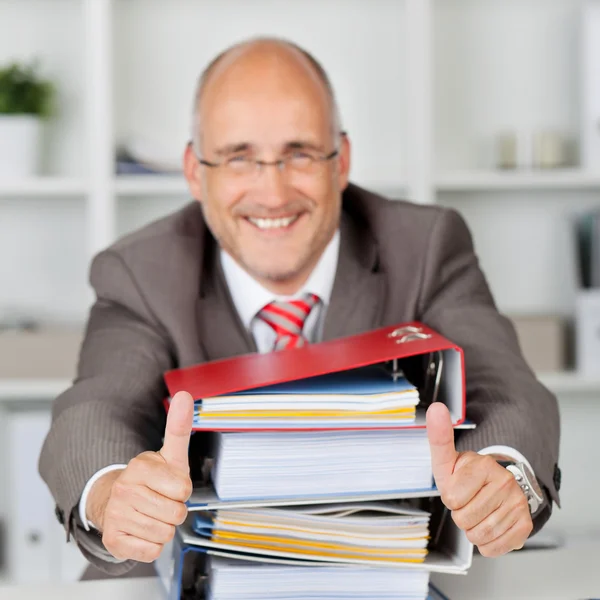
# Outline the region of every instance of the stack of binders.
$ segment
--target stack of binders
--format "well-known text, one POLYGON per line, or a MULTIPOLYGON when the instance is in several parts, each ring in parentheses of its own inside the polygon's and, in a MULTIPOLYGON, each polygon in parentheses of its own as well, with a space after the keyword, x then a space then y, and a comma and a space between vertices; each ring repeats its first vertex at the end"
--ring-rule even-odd
POLYGON ((448 405, 455 427, 466 427, 463 353, 459 347, 420 323, 410 323, 282 352, 252 354, 172 371, 164 374, 170 396, 184 389, 195 397, 194 432, 211 432, 213 446, 206 464, 207 478, 188 501, 189 517, 179 529, 172 545, 156 563, 170 600, 203 597, 212 600, 331 598, 424 600, 438 597, 428 584, 430 572, 466 573, 471 562, 473 547, 447 516, 434 485, 424 417, 428 404, 438 400, 448 405))

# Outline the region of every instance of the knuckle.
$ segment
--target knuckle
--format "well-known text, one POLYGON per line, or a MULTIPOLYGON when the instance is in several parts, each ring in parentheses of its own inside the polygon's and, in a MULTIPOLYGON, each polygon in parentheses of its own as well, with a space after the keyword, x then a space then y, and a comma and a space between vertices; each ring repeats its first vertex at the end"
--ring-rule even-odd
POLYGON ((168 523, 156 521, 151 528, 152 540, 157 543, 164 544, 172 540, 175 534, 175 526, 168 523))
POLYGON ((105 532, 102 537, 103 544, 109 553, 118 560, 133 560, 141 562, 150 563, 157 559, 162 551, 164 545, 146 542, 136 538, 119 537, 116 533, 105 532))
POLYGON ((116 524, 118 523, 122 513, 121 512, 116 505, 115 502, 111 502, 109 501, 104 512, 104 530, 114 527, 116 528, 116 524))
POLYGON ((191 495, 193 491, 193 485, 191 479, 188 477, 186 477, 185 482, 184 488, 184 492, 185 500, 187 501, 191 495))
POLYGON ((102 541, 107 550, 111 551, 114 549, 115 545, 114 541, 114 537, 111 530, 108 529, 103 532, 102 537, 102 541))
POLYGON ((507 553, 506 543, 498 540, 494 542, 483 543, 481 548, 479 548, 480 553, 484 556, 488 558, 493 558, 501 556, 507 553))
POLYGON ((157 463, 151 453, 144 453, 133 459, 134 468, 136 477, 141 478, 146 478, 151 474, 157 463))
POLYGON ((514 476, 511 472, 504 468, 503 467, 499 473, 501 473, 500 478, 500 483, 502 488, 510 487, 511 488, 517 489, 522 493, 514 476))
POLYGON ((513 511, 526 512, 529 516, 529 505, 527 499, 519 487, 515 494, 515 499, 513 507, 513 511))
POLYGON ((146 465, 149 461, 154 461, 156 457, 156 453, 151 451, 146 451, 139 454, 131 460, 139 465, 146 465))
POLYGON ((487 544, 497 537, 494 535, 495 529, 492 524, 484 523, 486 524, 481 524, 469 531, 467 534, 468 539, 475 545, 478 546, 487 544))
POLYGON ((133 472, 137 472, 145 468, 146 459, 144 455, 146 453, 142 453, 129 461, 127 468, 130 474, 133 472))
POLYGON ((112 486, 111 491, 111 495, 118 499, 126 498, 129 493, 130 489, 129 484, 119 478, 120 479, 116 479, 112 486))
POLYGON ((442 500, 446 507, 452 511, 456 511, 461 508, 458 495, 458 491, 454 488, 450 488, 445 491, 442 497, 442 500))
POLYGON ((490 541, 495 538, 495 528, 493 524, 489 523, 485 523, 481 525, 479 536, 480 534, 480 539, 479 543, 485 543, 490 541))
POLYGON ((177 525, 181 525, 186 519, 188 514, 188 510, 186 505, 182 503, 179 503, 174 510, 174 520, 177 525))
POLYGON ((525 520, 523 520, 523 522, 519 524, 519 533, 520 533, 522 537, 526 539, 531 533, 533 529, 533 524, 530 518, 525 520))
POLYGON ((183 502, 187 501, 190 496, 192 492, 192 483, 189 477, 183 477, 177 479, 174 487, 175 499, 179 501, 183 502))
MULTIPOLYGON (((480 456, 480 461, 481 467, 489 471, 496 469, 499 466, 496 460, 492 456, 488 455, 480 456)), ((505 471, 505 469, 502 470, 505 471)))
POLYGON ((150 563, 155 561, 159 556, 163 547, 155 544, 153 545, 145 545, 138 553, 138 557, 135 559, 141 562, 150 563))
POLYGON ((529 503, 525 495, 519 490, 521 492, 520 497, 520 505, 526 512, 528 516, 530 514, 529 509, 529 503))
POLYGON ((455 510, 451 512, 452 518, 458 527, 463 530, 469 529, 468 524, 468 520, 464 512, 460 510, 455 510))
POLYGON ((157 462, 155 453, 148 451, 149 452, 144 452, 133 458, 129 463, 127 468, 129 471, 129 475, 134 477, 137 480, 145 481, 154 473, 156 468, 162 464, 162 463, 157 462))
POLYGON ((163 535, 161 535, 161 542, 164 544, 170 542, 174 537, 176 529, 174 525, 166 525, 165 529, 163 531, 163 535))
POLYGON ((113 519, 120 517, 125 506, 135 507, 138 506, 143 497, 142 489, 139 485, 135 485, 123 482, 117 480, 113 485, 111 492, 111 498, 107 506, 107 513, 109 509, 113 519))
POLYGON ((123 552, 118 550, 119 549, 111 550, 110 548, 106 548, 114 558, 120 561, 130 560, 130 556, 123 552))
POLYGON ((126 560, 128 557, 124 555, 123 550, 118 543, 118 541, 113 533, 107 530, 102 537, 102 542, 108 552, 118 560, 126 560))

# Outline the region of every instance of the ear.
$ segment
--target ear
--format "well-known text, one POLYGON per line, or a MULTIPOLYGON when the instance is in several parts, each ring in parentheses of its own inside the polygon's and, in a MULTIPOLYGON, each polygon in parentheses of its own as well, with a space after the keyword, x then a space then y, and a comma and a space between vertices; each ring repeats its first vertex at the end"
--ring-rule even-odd
POLYGON ((345 132, 341 132, 341 137, 340 150, 338 160, 338 182, 341 191, 345 190, 348 184, 351 159, 351 144, 348 136, 345 132))
POLYGON ((202 191, 203 187, 202 174, 202 169, 197 157, 193 148, 191 140, 186 146, 183 159, 184 174, 188 184, 191 193, 194 198, 199 201, 202 201, 202 191))

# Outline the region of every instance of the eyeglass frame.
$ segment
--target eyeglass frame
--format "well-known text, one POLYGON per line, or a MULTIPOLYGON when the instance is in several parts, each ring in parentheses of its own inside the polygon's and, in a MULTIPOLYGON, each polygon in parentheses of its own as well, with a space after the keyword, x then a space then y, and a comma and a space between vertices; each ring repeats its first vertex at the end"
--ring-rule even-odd
MULTIPOLYGON (((270 166, 277 166, 280 173, 283 172, 288 158, 281 158, 274 161, 266 161, 259 159, 254 159, 248 162, 254 163, 254 168, 251 174, 258 175, 261 171, 263 167, 270 166)), ((313 159, 311 156, 312 163, 323 163, 331 160, 340 154, 340 149, 336 148, 331 153, 313 159)), ((222 167, 225 163, 225 161, 217 162, 208 161, 198 156, 194 150, 195 157, 201 165, 211 168, 215 168, 222 167)), ((340 132, 340 136, 345 137, 346 131, 340 132)), ((193 149, 193 144, 190 143, 192 147, 193 149)))

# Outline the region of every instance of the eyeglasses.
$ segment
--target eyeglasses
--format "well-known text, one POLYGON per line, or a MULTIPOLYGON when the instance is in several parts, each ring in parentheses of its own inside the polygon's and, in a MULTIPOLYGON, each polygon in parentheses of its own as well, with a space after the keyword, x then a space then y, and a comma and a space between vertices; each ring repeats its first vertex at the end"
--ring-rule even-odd
POLYGON ((317 173, 321 164, 335 158, 339 153, 338 148, 327 155, 307 149, 302 150, 295 150, 275 161, 267 161, 256 159, 247 155, 236 155, 229 157, 218 163, 205 160, 197 157, 200 164, 212 168, 218 168, 228 176, 242 178, 256 178, 264 166, 276 166, 283 173, 289 175, 313 175, 317 173))

